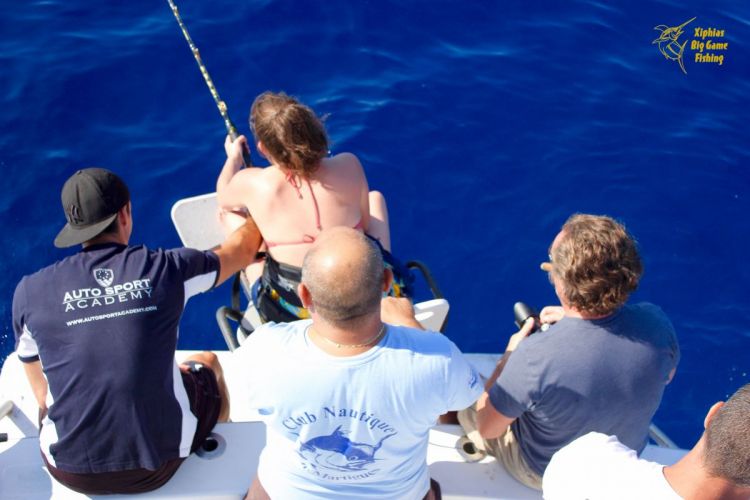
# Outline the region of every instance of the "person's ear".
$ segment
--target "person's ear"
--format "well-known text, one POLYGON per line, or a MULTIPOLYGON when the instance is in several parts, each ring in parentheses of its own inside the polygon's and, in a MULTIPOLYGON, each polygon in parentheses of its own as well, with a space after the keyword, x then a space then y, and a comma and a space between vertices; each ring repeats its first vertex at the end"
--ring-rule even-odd
POLYGON ((714 404, 709 410, 704 420, 704 429, 707 429, 711 421, 718 411, 725 403, 721 401, 714 404))
POLYGON ((303 306, 304 307, 309 310, 313 310, 313 305, 311 295, 309 289, 302 283, 300 283, 297 288, 298 297, 299 296, 303 306))
POLYGON ((264 158, 268 159, 268 154, 265 147, 261 141, 257 141, 257 149, 264 158))
POLYGON ((132 213, 131 202, 129 201, 119 210, 118 215, 118 219, 121 224, 125 225, 126 219, 132 217, 132 213))
POLYGON ((392 270, 389 268, 385 268, 384 271, 383 282, 383 286, 382 291, 386 293, 390 290, 394 279, 392 270))

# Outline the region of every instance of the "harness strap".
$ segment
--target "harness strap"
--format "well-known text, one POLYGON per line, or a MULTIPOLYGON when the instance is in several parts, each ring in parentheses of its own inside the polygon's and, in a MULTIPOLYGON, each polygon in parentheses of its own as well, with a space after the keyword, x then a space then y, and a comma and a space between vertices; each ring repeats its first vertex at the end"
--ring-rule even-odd
MULTIPOLYGON (((302 304, 296 292, 297 286, 301 280, 301 268, 278 262, 268 253, 259 285, 255 305, 263 321, 287 322, 310 317, 309 312, 302 304)), ((404 266, 388 252, 373 238, 368 235, 378 246, 383 256, 385 267, 392 270, 394 277, 391 289, 388 294, 395 297, 412 297, 414 277, 410 270, 404 266)))

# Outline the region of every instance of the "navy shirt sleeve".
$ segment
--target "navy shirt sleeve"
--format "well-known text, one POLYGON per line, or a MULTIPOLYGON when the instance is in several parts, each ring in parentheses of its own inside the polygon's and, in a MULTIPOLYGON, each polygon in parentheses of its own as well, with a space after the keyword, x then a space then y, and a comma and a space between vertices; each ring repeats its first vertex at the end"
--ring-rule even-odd
POLYGON ((540 399, 540 377, 538 373, 539 362, 533 361, 533 349, 529 349, 532 339, 528 339, 519 345, 509 358, 506 365, 496 383, 489 391, 489 398, 493 406, 497 411, 510 418, 517 418, 535 404, 540 399))
POLYGON ((186 300, 190 297, 208 290, 214 287, 218 278, 220 269, 220 262, 218 257, 213 251, 203 251, 187 248, 180 248, 178 249, 168 250, 166 254, 181 276, 185 285, 185 296, 186 300))
POLYGON ((36 342, 33 338, 27 325, 26 318, 27 299, 26 288, 26 279, 24 278, 19 283, 16 288, 13 299, 12 311, 13 319, 13 327, 16 341, 15 348, 17 354, 20 360, 27 363, 39 360, 38 348, 36 342))

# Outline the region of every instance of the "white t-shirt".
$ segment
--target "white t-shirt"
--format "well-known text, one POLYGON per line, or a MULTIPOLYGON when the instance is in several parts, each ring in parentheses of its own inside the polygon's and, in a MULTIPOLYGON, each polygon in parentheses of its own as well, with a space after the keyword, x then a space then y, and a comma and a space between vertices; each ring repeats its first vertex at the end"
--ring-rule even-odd
POLYGON ((663 474, 663 465, 638 458, 635 451, 620 443, 615 436, 608 436, 600 433, 592 432, 575 440, 554 454, 543 476, 543 495, 546 500, 597 500, 602 499, 677 500, 681 498, 670 486, 663 474))
POLYGON ((322 351, 308 337, 309 319, 288 324, 266 324, 253 333, 236 353, 251 404, 267 424, 267 443, 261 455, 258 473, 260 481, 271 497, 283 499, 308 498, 336 498, 421 499, 429 490, 429 474, 426 461, 429 431, 440 414, 470 406, 483 391, 478 375, 453 343, 441 334, 391 326, 377 345, 364 353, 350 357, 334 357, 322 351))

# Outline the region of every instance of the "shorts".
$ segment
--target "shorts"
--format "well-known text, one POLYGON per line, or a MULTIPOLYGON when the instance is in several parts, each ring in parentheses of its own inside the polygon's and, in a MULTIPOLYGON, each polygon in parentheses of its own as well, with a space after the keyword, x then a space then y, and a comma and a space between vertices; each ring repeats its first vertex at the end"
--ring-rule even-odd
POLYGON ((519 444, 510 425, 500 437, 491 439, 485 439, 480 436, 478 430, 476 404, 458 412, 458 419, 467 437, 472 441, 476 448, 497 458, 509 474, 525 486, 538 490, 542 490, 542 477, 533 470, 528 465, 522 455, 519 444))
MULTIPOLYGON (((51 476, 70 489, 78 492, 92 495, 115 494, 131 494, 142 493, 154 490, 162 486, 175 474, 185 457, 168 460, 155 471, 142 468, 120 471, 97 473, 68 473, 50 465, 42 452, 42 457, 51 476)), ((186 373, 181 370, 182 380, 189 399, 191 412, 198 418, 197 427, 191 447, 191 453, 195 452, 210 434, 217 421, 221 408, 221 396, 213 369, 199 363, 188 362, 189 369, 186 373)))

